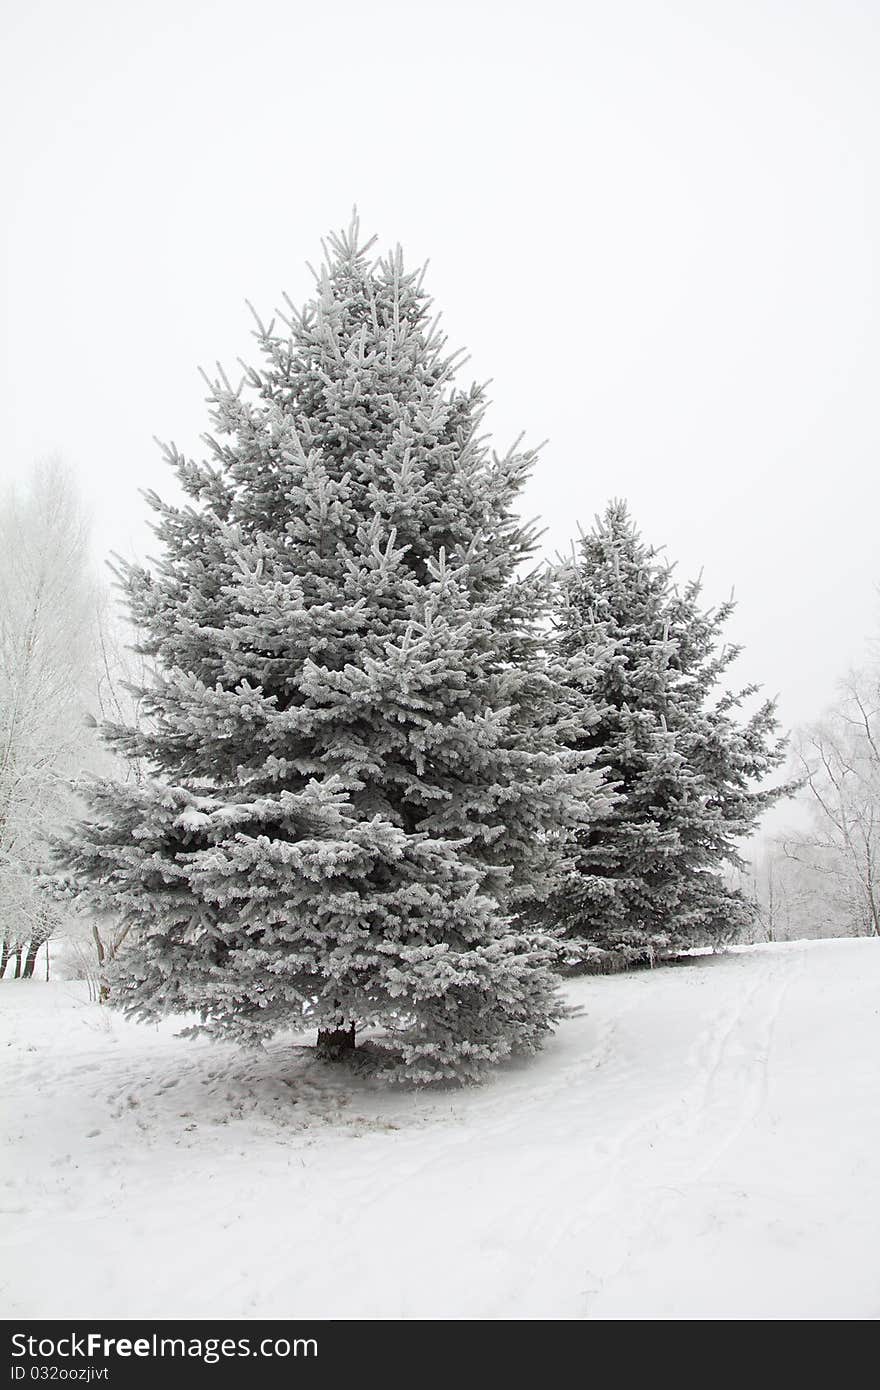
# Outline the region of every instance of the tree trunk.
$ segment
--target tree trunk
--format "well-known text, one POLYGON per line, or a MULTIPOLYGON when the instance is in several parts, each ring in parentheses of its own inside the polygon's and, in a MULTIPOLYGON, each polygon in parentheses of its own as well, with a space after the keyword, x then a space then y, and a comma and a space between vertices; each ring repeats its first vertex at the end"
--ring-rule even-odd
POLYGON ((36 959, 41 943, 38 941, 29 943, 25 956, 22 973, 22 977, 28 979, 33 977, 36 959))
POLYGON ((6 969, 11 953, 11 943, 9 939, 4 937, 0 943, 0 980, 4 977, 6 969))
POLYGON ((351 1023, 348 1027, 337 1028, 318 1031, 317 1047, 317 1054, 325 1060, 340 1061, 355 1049, 355 1024, 351 1023))
POLYGON ((104 1004, 109 998, 109 988, 103 978, 103 971, 107 954, 105 945, 100 935, 97 925, 93 924, 92 929, 93 938, 95 942, 98 962, 98 979, 99 983, 98 996, 98 1003, 104 1004))
POLYGON ((20 947, 14 952, 15 966, 13 978, 18 980, 21 976, 22 958, 22 951, 20 947))

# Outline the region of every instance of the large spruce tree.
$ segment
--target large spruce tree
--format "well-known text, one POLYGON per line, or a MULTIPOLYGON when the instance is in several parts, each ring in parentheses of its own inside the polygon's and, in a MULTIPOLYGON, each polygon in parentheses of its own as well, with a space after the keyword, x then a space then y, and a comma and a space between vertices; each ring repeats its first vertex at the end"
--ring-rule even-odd
POLYGON ((491 455, 480 432, 485 401, 480 388, 459 389, 419 275, 405 273, 399 253, 375 263, 354 225, 331 242, 313 303, 256 332, 262 361, 236 390, 224 378, 210 384, 214 430, 207 462, 166 451, 190 503, 178 508, 149 495, 164 555, 151 569, 124 564, 119 575, 155 681, 142 693, 143 725, 103 729, 110 746, 151 773, 126 785, 102 780, 85 789, 91 812, 60 848, 62 892, 133 924, 112 976, 112 998, 137 1018, 195 1010, 202 1030, 253 1043, 281 1028, 312 1024, 329 1056, 352 1047, 357 1027, 377 1025, 395 1034, 402 1074, 421 1080, 473 1076, 514 1049, 533 1049, 560 1015, 550 937, 522 928, 522 907, 549 892, 571 821, 587 812, 598 778, 561 752, 545 724, 556 694, 540 656, 542 589, 519 569, 536 545, 534 531, 516 519, 514 504, 533 460, 529 452, 491 455))
POLYGON ((677 588, 670 565, 641 538, 623 503, 614 501, 576 548, 572 562, 559 569, 555 622, 560 656, 568 667, 568 742, 573 749, 590 752, 619 796, 579 831, 574 868, 549 905, 549 915, 581 948, 581 960, 598 967, 661 957, 688 947, 730 941, 750 919, 754 908, 729 882, 728 866, 739 864, 737 841, 753 829, 761 812, 789 788, 760 788, 758 784, 784 759, 784 740, 778 737, 774 701, 765 701, 748 717, 738 718, 739 709, 759 687, 728 692, 718 684, 740 648, 722 643, 721 632, 733 609, 733 599, 710 611, 700 605, 700 581, 677 588))

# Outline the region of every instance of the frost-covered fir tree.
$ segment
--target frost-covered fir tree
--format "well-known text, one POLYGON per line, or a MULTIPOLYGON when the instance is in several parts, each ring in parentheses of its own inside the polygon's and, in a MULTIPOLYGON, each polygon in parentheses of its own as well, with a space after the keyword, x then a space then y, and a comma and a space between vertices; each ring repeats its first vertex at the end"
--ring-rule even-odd
POLYGON ((736 841, 750 832, 764 809, 790 788, 759 789, 758 784, 784 759, 784 740, 778 738, 774 701, 766 701, 748 718, 738 718, 739 709, 758 687, 726 692, 718 684, 740 648, 722 643, 721 631, 733 608, 733 599, 710 611, 700 607, 700 581, 677 588, 670 566, 641 538, 623 502, 613 502, 576 549, 571 563, 560 568, 555 618, 559 654, 568 665, 569 721, 567 736, 571 748, 591 752, 619 797, 579 831, 574 868, 550 904, 550 915, 581 948, 581 960, 595 966, 656 958, 688 947, 730 941, 751 918, 754 906, 730 884, 729 866, 739 865, 736 841))
POLYGON ((459 389, 419 275, 405 273, 399 253, 375 263, 354 224, 331 242, 313 303, 255 331, 262 362, 233 390, 225 377, 208 385, 214 430, 207 462, 166 451, 190 503, 178 508, 149 495, 164 554, 152 570, 125 564, 119 576, 155 682, 141 693, 142 728, 104 727, 113 750, 153 770, 137 784, 98 782, 86 790, 91 813, 62 848, 61 891, 134 925, 112 976, 112 999, 140 1019, 195 1010, 204 1031, 250 1043, 305 1021, 319 1029, 319 1048, 332 1057, 354 1046, 356 1027, 377 1025, 395 1032, 401 1073, 415 1079, 472 1078, 514 1049, 534 1049, 560 1016, 550 937, 522 928, 521 906, 548 893, 568 827, 587 807, 598 777, 564 755, 542 725, 555 691, 539 657, 542 586, 518 570, 535 546, 535 533, 516 519, 514 504, 533 460, 529 452, 492 455, 480 433, 485 401, 480 388, 459 389))

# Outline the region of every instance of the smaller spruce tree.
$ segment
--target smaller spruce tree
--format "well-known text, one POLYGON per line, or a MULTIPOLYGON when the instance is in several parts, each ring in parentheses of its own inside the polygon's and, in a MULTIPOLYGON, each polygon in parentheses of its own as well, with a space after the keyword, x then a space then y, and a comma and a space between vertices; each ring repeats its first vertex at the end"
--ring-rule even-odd
POLYGON ((578 831, 574 867, 548 906, 552 918, 578 946, 576 957, 589 967, 602 968, 674 954, 685 948, 731 941, 751 920, 755 907, 726 880, 728 867, 741 864, 736 842, 749 833, 764 810, 791 788, 757 786, 784 758, 785 740, 778 737, 775 702, 769 699, 740 723, 735 713, 759 688, 752 684, 737 692, 719 691, 719 681, 741 649, 721 642, 721 632, 734 607, 733 598, 712 611, 701 608, 699 579, 678 590, 669 564, 641 538, 623 502, 614 501, 580 542, 571 562, 559 568, 555 616, 558 655, 567 669, 566 741, 574 751, 591 753, 617 797, 578 831))

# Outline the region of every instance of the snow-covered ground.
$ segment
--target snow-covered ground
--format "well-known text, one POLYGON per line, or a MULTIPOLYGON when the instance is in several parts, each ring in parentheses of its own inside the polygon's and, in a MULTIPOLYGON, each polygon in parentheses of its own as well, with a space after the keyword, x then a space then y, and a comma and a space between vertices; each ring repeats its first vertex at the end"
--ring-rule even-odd
POLYGON ((428 1093, 389 1089, 314 1062, 302 1038, 279 1041, 261 1056, 176 1037, 174 1023, 157 1029, 134 1025, 85 1002, 79 984, 0 982, 3 1131, 0 1194, 3 1227, 2 1296, 5 1317, 706 1318, 865 1318, 880 1316, 880 941, 833 941, 750 948, 652 972, 575 981, 566 988, 584 1013, 565 1024, 540 1057, 505 1067, 484 1087, 428 1093))

